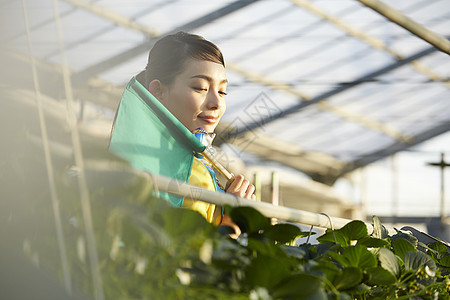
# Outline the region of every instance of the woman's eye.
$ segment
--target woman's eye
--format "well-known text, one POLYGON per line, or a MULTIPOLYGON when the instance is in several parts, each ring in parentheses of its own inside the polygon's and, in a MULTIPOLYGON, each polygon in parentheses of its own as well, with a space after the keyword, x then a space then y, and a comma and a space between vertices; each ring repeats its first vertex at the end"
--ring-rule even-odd
POLYGON ((194 90, 201 91, 207 91, 207 89, 205 88, 197 87, 193 87, 194 90))
POLYGON ((223 91, 219 91, 219 95, 220 94, 224 96, 228 95, 227 94, 227 93, 223 91))

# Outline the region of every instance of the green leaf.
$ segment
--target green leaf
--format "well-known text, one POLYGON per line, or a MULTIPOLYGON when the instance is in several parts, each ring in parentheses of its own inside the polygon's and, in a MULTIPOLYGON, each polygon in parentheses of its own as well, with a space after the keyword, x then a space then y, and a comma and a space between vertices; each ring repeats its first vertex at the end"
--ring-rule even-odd
POLYGON ((308 296, 307 299, 312 300, 328 300, 328 298, 327 294, 323 288, 320 288, 314 293, 308 296))
POLYGON ((381 267, 378 266, 374 268, 370 268, 366 270, 369 275, 369 283, 376 285, 385 285, 390 286, 396 282, 397 280, 395 276, 392 273, 385 269, 381 267))
POLYGON ((266 229, 264 231, 263 235, 274 241, 281 243, 288 243, 292 241, 299 236, 302 232, 297 226, 290 224, 283 223, 281 224, 277 224, 266 229))
POLYGON ((448 249, 443 243, 437 241, 429 244, 428 243, 428 247, 432 249, 441 253, 447 253, 449 252, 448 249))
MULTIPOLYGON (((324 260, 319 260, 315 261, 317 264, 310 267, 310 270, 314 271, 318 271, 322 274, 331 282, 333 282, 336 276, 341 272, 337 265, 334 263, 330 261, 324 260)), ((312 261, 314 260, 309 260, 312 261)))
POLYGON ((290 274, 289 265, 285 260, 281 260, 276 257, 261 255, 252 261, 251 265, 247 268, 245 272, 246 276, 246 281, 252 288, 261 287, 267 288, 269 290, 286 278, 289 278, 290 274))
POLYGON ((256 251, 257 253, 270 256, 272 253, 272 252, 268 247, 269 244, 267 244, 262 241, 256 239, 250 238, 247 242, 247 247, 249 250, 256 251))
MULTIPOLYGON (((350 289, 347 289, 345 292, 355 297, 351 299, 364 299, 366 298, 357 298, 354 296, 359 295, 365 295, 369 294, 370 291, 371 293, 371 289, 366 285, 362 283, 350 289)), ((379 298, 375 298, 373 299, 382 300, 379 298)), ((368 298, 366 299, 371 299, 372 298, 368 298)))
POLYGON ((396 234, 390 237, 391 241, 392 242, 393 242, 397 239, 401 238, 405 239, 415 246, 416 248, 418 244, 418 239, 412 235, 404 232, 398 231, 396 234))
POLYGON ((174 207, 167 210, 163 213, 164 224, 164 228, 168 234, 174 237, 186 235, 191 235, 204 229, 211 226, 201 214, 196 211, 180 208, 176 208, 174 207))
POLYGON ((297 246, 283 245, 279 246, 285 251, 288 256, 294 257, 300 259, 302 259, 306 258, 307 252, 308 251, 303 248, 301 248, 297 246))
POLYGON ((354 220, 347 224, 338 231, 342 232, 344 235, 349 240, 358 240, 369 236, 368 233, 366 224, 363 222, 358 220, 354 220))
POLYGON ((285 280, 281 282, 278 286, 276 286, 272 294, 274 299, 286 298, 301 299, 326 300, 327 297, 322 287, 323 286, 323 282, 320 277, 315 276, 310 274, 295 274, 297 275, 290 276, 285 280))
POLYGON ((334 236, 336 237, 336 242, 343 246, 350 246, 350 241, 354 240, 358 240, 363 238, 368 237, 367 227, 364 222, 357 220, 350 222, 340 229, 334 231, 334 235, 332 230, 328 229, 327 230, 324 235, 323 235, 317 239, 320 243, 327 242, 335 242, 334 236))
POLYGON ((372 221, 373 219, 373 231, 372 236, 375 238, 380 239, 384 239, 388 237, 389 237, 387 230, 384 227, 381 223, 378 217, 374 216, 373 215, 372 221))
POLYGON ((275 257, 284 257, 287 255, 286 254, 281 248, 276 245, 272 243, 264 242, 263 241, 252 238, 248 238, 248 243, 247 248, 251 250, 255 251, 259 254, 275 257))
POLYGON ((439 260, 439 264, 445 267, 450 267, 450 255, 448 255, 443 257, 439 260))
POLYGON ((421 251, 427 253, 428 255, 432 255, 432 257, 439 259, 444 256, 444 253, 438 251, 431 248, 425 244, 421 242, 418 242, 418 249, 421 249, 421 251))
POLYGON ((336 243, 324 242, 326 243, 321 243, 317 245, 313 246, 315 249, 317 256, 323 256, 328 252, 326 251, 331 251, 336 252, 340 251, 342 247, 339 245, 334 244, 336 243))
POLYGON ((267 218, 258 211, 252 207, 247 207, 241 206, 243 207, 235 207, 231 209, 230 214, 231 219, 232 218, 233 222, 237 224, 243 233, 257 233, 261 230, 263 230, 270 226, 270 222, 268 218, 267 218))
POLYGON ((327 229, 325 233, 321 236, 316 239, 321 243, 324 243, 328 242, 340 244, 340 245, 345 246, 349 245, 349 241, 340 230, 334 230, 334 234, 331 229, 327 229))
POLYGON ((420 268, 421 267, 428 266, 432 271, 436 271, 437 267, 434 261, 431 257, 426 254, 422 252, 414 252, 410 251, 405 253, 405 269, 408 270, 416 270, 420 268))
POLYGON ((394 253, 388 249, 384 248, 380 248, 379 251, 379 258, 381 265, 381 267, 387 270, 393 274, 396 278, 398 278, 400 274, 400 266, 394 253))
POLYGON ((377 266, 377 261, 375 256, 368 250, 363 246, 358 245, 354 245, 344 249, 342 256, 346 258, 350 262, 350 266, 354 267, 365 268, 369 268, 377 266))
POLYGON ((233 240, 229 239, 223 239, 219 241, 218 245, 214 247, 212 255, 212 263, 222 272, 228 271, 236 269, 244 270, 245 266, 250 265, 251 261, 251 257, 247 256, 248 250, 237 243, 233 240))
MULTIPOLYGON (((444 250, 444 249, 434 243, 429 244, 431 247, 421 242, 418 242, 418 249, 423 252, 430 256, 435 262, 435 263, 439 263, 442 267, 444 267, 441 262, 442 259, 450 254, 447 252, 442 251, 444 250), (441 250, 442 252, 438 251, 441 250), (439 250, 434 250, 437 249, 439 250)), ((447 263, 445 259, 443 263, 447 263)))
POLYGON ((327 253, 330 257, 336 261, 343 267, 348 267, 352 266, 351 262, 347 258, 340 254, 335 252, 329 251, 327 251, 327 253))
POLYGON ((358 239, 357 245, 361 245, 370 248, 390 247, 390 243, 387 241, 382 239, 371 237, 366 237, 359 240, 358 239))
POLYGON ((356 286, 361 282, 363 278, 363 274, 361 269, 354 267, 343 268, 341 275, 336 277, 335 281, 333 283, 338 290, 343 290, 351 288, 356 286))
POLYGON ((345 293, 341 293, 340 295, 339 293, 339 299, 337 300, 352 300, 353 298, 347 294, 345 293))
POLYGON ((409 251, 417 251, 413 244, 411 244, 408 240, 401 238, 397 238, 399 239, 394 240, 392 244, 393 244, 394 253, 404 261, 405 253, 409 251))

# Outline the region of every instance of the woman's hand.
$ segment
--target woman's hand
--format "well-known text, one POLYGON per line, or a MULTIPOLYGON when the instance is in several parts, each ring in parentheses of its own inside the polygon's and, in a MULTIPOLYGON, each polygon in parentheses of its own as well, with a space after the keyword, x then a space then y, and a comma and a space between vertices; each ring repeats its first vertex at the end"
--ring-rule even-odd
MULTIPOLYGON (((226 185, 225 192, 230 193, 242 198, 248 198, 246 199, 256 200, 256 196, 254 194, 255 186, 252 184, 241 175, 237 175, 237 176, 229 180, 226 185)), ((222 219, 221 225, 225 225, 231 227, 235 232, 234 234, 230 234, 230 238, 231 237, 235 239, 242 233, 240 229, 232 220, 228 215, 224 215, 222 219)))
POLYGON ((238 175, 228 181, 226 185, 225 192, 230 193, 242 198, 246 198, 252 200, 256 200, 256 196, 254 195, 255 187, 254 185, 250 183, 247 179, 245 179, 243 175, 238 175))
POLYGON ((232 238, 235 239, 237 239, 241 233, 240 227, 236 225, 228 215, 224 214, 221 221, 220 225, 228 226, 231 227, 234 231, 234 233, 228 235, 232 238))

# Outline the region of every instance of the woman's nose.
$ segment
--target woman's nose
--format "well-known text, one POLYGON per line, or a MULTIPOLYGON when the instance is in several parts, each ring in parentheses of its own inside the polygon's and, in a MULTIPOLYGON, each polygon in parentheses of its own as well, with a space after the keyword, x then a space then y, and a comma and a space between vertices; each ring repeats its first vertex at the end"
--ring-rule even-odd
POLYGON ((217 91, 210 90, 209 94, 208 92, 207 105, 208 109, 215 110, 220 109, 223 104, 222 103, 223 99, 222 98, 217 91))

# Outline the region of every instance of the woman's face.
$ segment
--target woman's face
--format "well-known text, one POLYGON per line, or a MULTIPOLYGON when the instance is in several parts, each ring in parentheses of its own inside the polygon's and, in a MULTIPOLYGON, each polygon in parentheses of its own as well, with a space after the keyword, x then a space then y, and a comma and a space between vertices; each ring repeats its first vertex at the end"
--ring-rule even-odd
POLYGON ((174 78, 174 81, 168 86, 162 85, 160 96, 158 98, 163 105, 184 125, 191 131, 201 127, 208 132, 213 132, 225 111, 226 108, 225 101, 227 82, 225 69, 223 65, 209 61, 192 59, 187 61, 184 70, 174 78))

